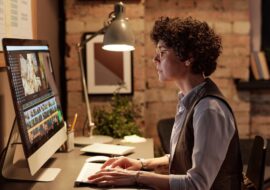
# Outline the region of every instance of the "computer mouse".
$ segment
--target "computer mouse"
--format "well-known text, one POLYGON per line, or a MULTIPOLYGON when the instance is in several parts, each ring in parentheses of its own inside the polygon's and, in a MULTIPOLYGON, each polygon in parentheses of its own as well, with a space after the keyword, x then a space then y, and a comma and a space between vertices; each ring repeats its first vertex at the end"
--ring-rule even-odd
POLYGON ((103 163, 107 161, 110 157, 106 156, 100 156, 102 155, 98 156, 92 156, 88 158, 87 158, 85 162, 99 163, 103 163))

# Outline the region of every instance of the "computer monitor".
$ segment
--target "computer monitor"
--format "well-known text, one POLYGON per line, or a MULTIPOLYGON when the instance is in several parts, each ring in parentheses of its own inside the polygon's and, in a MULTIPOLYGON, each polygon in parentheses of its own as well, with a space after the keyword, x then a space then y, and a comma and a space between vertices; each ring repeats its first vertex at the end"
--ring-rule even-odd
POLYGON ((3 41, 3 47, 7 69, 16 117, 12 129, 9 140, 2 173, 4 177, 14 179, 45 181, 53 180, 60 171, 60 169, 47 168, 45 169, 41 168, 61 146, 67 139, 66 126, 64 121, 60 104, 59 94, 55 83, 50 54, 49 47, 46 41, 36 40, 4 38, 3 41), (13 163, 13 159, 15 151, 15 146, 18 142, 17 137, 20 137, 24 152, 25 159, 28 164, 27 168, 18 167, 13 163))

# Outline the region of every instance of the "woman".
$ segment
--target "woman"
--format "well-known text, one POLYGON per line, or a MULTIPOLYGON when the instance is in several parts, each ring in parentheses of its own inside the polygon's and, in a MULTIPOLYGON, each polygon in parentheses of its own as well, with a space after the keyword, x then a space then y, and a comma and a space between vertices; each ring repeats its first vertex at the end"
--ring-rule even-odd
POLYGON ((151 38, 157 44, 156 53, 153 61, 156 65, 156 67, 160 81, 174 81, 180 90, 176 116, 171 137, 170 154, 163 157, 143 160, 137 160, 123 157, 110 159, 103 166, 101 172, 89 177, 89 181, 102 186, 115 186, 139 184, 162 190, 170 189, 207 190, 205 189, 226 190, 235 190, 240 189, 242 178, 242 164, 239 146, 239 139, 235 121, 232 110, 220 91, 213 81, 208 78, 216 69, 217 59, 221 52, 221 40, 205 22, 201 22, 190 17, 184 19, 178 18, 173 18, 163 17, 156 21, 151 34, 151 38), (145 171, 141 171, 141 169, 153 170, 162 165, 169 165, 169 175, 164 175, 145 171))

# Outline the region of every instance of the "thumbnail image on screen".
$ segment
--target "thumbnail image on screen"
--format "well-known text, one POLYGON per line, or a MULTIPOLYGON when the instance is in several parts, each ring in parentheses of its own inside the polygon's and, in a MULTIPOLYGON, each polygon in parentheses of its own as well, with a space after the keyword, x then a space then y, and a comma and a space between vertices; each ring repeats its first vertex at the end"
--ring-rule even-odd
POLYGON ((62 117, 61 112, 58 111, 57 104, 55 98, 52 98, 24 112, 24 115, 26 124, 27 132, 29 139, 30 143, 34 143, 37 142, 56 128, 62 120, 62 117))
POLYGON ((46 80, 45 74, 45 70, 44 61, 42 58, 39 66, 37 60, 35 53, 28 53, 26 54, 20 54, 20 61, 21 75, 25 96, 30 95, 39 91, 43 89, 47 89, 48 88, 48 84, 46 80))

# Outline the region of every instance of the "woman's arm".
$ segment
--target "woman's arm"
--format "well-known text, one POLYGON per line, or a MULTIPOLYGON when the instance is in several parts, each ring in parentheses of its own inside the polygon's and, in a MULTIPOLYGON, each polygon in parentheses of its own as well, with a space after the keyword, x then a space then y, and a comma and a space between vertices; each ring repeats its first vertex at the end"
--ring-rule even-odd
POLYGON ((108 167, 114 168, 119 167, 124 169, 133 170, 142 170, 140 169, 147 170, 154 170, 159 167, 163 166, 167 166, 169 162, 169 157, 170 156, 166 155, 165 156, 157 158, 143 159, 139 159, 139 160, 126 157, 122 157, 112 158, 105 162, 101 169, 104 169, 108 167))
POLYGON ((141 159, 139 160, 141 165, 141 169, 146 170, 154 170, 161 167, 166 166, 168 166, 169 162, 169 155, 164 155, 166 156, 156 158, 148 159, 141 159))

